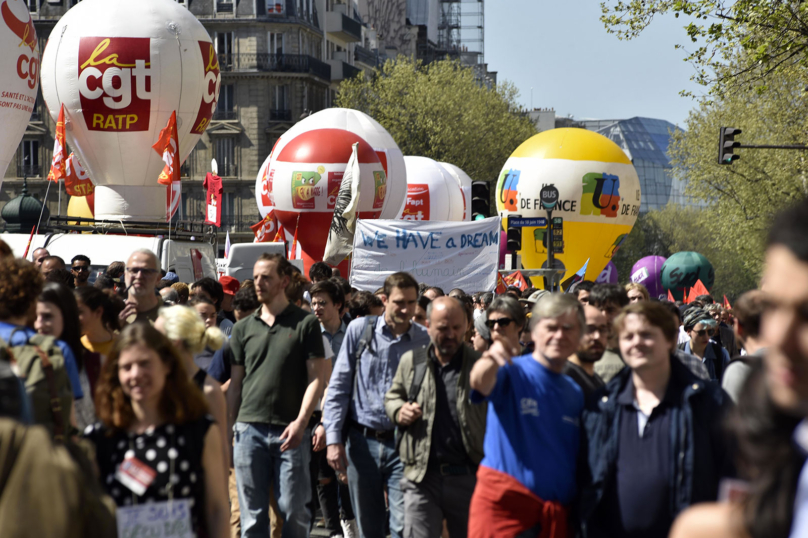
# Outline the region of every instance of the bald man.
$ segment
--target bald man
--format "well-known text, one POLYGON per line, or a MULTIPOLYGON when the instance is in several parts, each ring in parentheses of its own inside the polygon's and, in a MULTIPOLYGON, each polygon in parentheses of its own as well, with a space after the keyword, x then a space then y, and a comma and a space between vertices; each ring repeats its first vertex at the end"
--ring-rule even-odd
POLYGON ((44 259, 50 256, 49 250, 41 247, 34 250, 32 254, 32 258, 33 262, 37 269, 40 269, 44 259))
POLYGON ((125 269, 125 281, 128 291, 128 296, 125 307, 118 316, 123 323, 132 323, 138 321, 147 321, 154 323, 158 316, 158 310, 163 304, 162 298, 156 293, 156 286, 161 276, 159 263, 155 254, 147 249, 140 249, 133 252, 127 261, 125 269))
POLYGON ((486 405, 470 402, 470 370, 480 354, 464 343, 468 322, 463 305, 454 297, 438 297, 427 306, 428 330, 431 342, 428 347, 416 349, 403 355, 391 387, 385 398, 386 414, 399 428, 401 439, 399 451, 405 464, 404 475, 401 485, 404 495, 404 536, 439 538, 446 520, 450 538, 467 536, 470 501, 476 484, 476 472, 483 455, 483 442, 486 425, 486 405), (418 383, 418 371, 423 372, 422 383, 418 383))

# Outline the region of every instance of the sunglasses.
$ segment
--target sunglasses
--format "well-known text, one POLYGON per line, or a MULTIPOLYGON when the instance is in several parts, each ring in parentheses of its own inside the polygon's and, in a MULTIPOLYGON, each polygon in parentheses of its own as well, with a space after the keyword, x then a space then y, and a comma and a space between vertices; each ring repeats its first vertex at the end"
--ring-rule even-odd
POLYGON ((136 267, 126 267, 126 272, 131 274, 135 274, 142 273, 145 275, 152 275, 157 273, 156 269, 136 267))
POLYGON ((81 266, 75 266, 77 267, 72 267, 71 269, 76 272, 89 272, 89 267, 81 266))
POLYGON ((703 330, 694 331, 697 336, 702 336, 707 335, 712 336, 716 332, 712 329, 701 329, 703 330))
POLYGON ((500 327, 505 328, 516 320, 509 318, 500 318, 491 320, 493 319, 486 320, 486 325, 489 329, 493 329, 498 323, 500 327))

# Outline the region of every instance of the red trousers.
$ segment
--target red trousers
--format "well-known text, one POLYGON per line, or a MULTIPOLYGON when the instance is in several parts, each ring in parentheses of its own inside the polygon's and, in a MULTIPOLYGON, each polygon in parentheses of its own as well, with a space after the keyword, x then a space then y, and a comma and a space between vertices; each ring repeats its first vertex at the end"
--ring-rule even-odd
POLYGON ((480 465, 477 475, 477 483, 471 500, 468 533, 468 538, 511 538, 540 524, 541 528, 539 538, 568 538, 567 511, 559 502, 544 501, 511 476, 480 465))

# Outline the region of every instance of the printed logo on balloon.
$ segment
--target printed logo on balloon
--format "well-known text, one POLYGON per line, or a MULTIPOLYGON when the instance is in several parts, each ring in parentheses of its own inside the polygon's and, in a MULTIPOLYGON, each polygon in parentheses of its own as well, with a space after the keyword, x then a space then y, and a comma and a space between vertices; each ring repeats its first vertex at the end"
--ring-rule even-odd
POLYGON ((409 184, 406 206, 402 215, 402 220, 411 220, 418 221, 430 219, 430 207, 429 186, 425 184, 409 184))
POLYGON ((150 103, 152 95, 152 72, 150 58, 150 38, 100 37, 81 37, 79 47, 79 90, 83 116, 89 130, 113 132, 148 131, 150 123, 150 103))
POLYGON ((20 78, 27 81, 29 88, 33 89, 36 87, 39 68, 39 61, 34 53, 37 43, 37 37, 33 22, 29 13, 27 22, 22 21, 14 14, 9 6, 7 1, 4 1, 0 10, 3 20, 11 31, 20 38, 19 47, 28 47, 31 52, 30 56, 24 52, 18 57, 17 64, 17 73, 20 78))
POLYGON ((374 183, 374 200, 372 208, 375 209, 380 209, 383 207, 387 189, 387 178, 384 171, 373 171, 374 183))
POLYGON ((318 185, 322 178, 322 174, 326 172, 324 166, 318 166, 317 172, 305 171, 294 171, 292 175, 292 181, 291 185, 293 209, 315 209, 315 198, 323 195, 322 186, 318 185))
POLYGON ((614 218, 617 217, 617 213, 620 206, 620 196, 619 191, 620 183, 619 178, 615 175, 595 173, 590 173, 583 176, 583 189, 582 194, 580 215, 587 215, 602 216, 614 218))
POLYGON ((517 211, 518 189, 521 171, 513 169, 506 169, 502 171, 499 179, 497 189, 499 193, 499 199, 506 211, 517 211))
POLYGON ((211 42, 199 41, 200 48, 204 67, 204 88, 199 111, 192 130, 193 133, 203 134, 208 126, 216 108, 220 92, 221 80, 220 68, 217 55, 214 47, 211 42))

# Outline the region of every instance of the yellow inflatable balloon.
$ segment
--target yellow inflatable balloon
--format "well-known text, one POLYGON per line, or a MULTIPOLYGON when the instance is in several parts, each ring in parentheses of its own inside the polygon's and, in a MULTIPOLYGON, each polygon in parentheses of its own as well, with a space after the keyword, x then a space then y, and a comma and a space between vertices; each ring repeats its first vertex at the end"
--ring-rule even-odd
MULTIPOLYGON (((72 217, 92 219, 94 218, 93 207, 89 206, 91 202, 94 202, 93 197, 89 196, 77 197, 79 196, 71 196, 68 203, 67 210, 67 216, 72 217)), ((72 222, 69 224, 77 224, 77 222, 72 222)))
MULTIPOLYGON (((539 199, 541 187, 552 184, 559 190, 559 196, 553 210, 555 266, 566 270, 562 280, 572 277, 589 260, 585 278, 594 281, 611 259, 632 228, 639 214, 641 195, 639 178, 630 160, 620 147, 604 136, 584 129, 562 128, 543 132, 532 137, 520 145, 506 162, 498 180, 496 191, 498 213, 503 217, 503 227, 507 230, 507 216, 515 214, 525 217, 546 217, 546 211, 539 199)), ((547 227, 524 227, 522 231, 522 266, 528 270, 547 267, 547 227)), ((542 278, 533 277, 535 287, 543 287, 542 278)))

